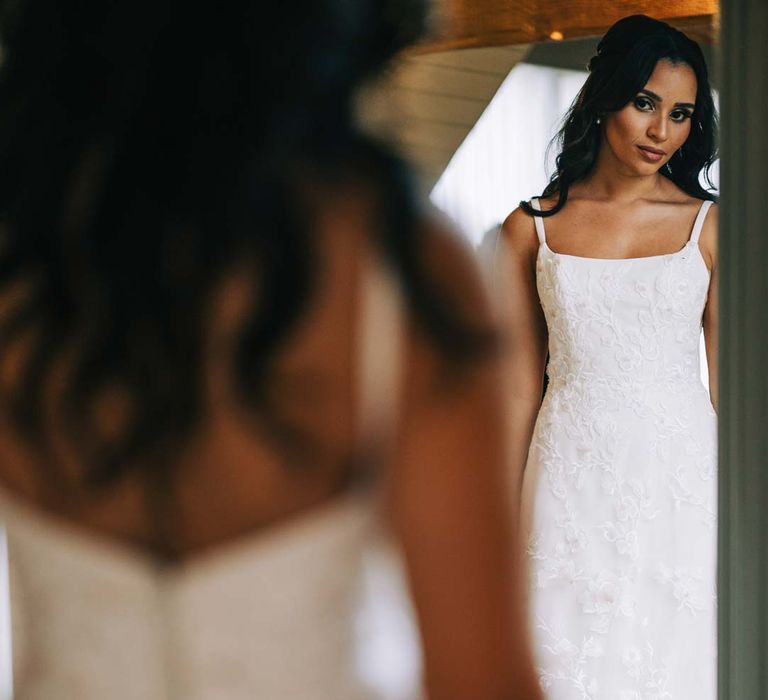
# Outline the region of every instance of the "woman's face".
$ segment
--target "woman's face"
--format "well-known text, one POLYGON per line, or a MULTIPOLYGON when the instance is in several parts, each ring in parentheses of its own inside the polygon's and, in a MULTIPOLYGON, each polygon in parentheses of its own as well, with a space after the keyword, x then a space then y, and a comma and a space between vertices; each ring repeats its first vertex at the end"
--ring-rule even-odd
POLYGON ((654 173, 666 164, 687 139, 691 128, 691 116, 694 109, 697 87, 695 74, 688 64, 675 64, 663 58, 657 64, 645 87, 621 110, 607 114, 604 123, 604 147, 609 148, 615 158, 633 174, 645 175, 654 173))

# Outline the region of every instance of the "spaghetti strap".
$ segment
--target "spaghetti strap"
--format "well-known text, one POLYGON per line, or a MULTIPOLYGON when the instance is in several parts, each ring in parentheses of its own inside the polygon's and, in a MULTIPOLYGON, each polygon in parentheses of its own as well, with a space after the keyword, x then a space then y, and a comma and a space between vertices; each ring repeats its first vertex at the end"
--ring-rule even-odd
MULTIPOLYGON (((540 244, 545 245, 546 241, 545 230, 543 221, 543 217, 534 215, 534 222, 537 234, 540 244)), ((535 197, 530 200, 530 202, 532 207, 537 211, 541 211, 541 208, 539 198, 535 197)))
POLYGON ((697 243, 708 211, 713 202, 709 200, 704 200, 702 203, 694 223, 690 238, 690 243, 697 243))

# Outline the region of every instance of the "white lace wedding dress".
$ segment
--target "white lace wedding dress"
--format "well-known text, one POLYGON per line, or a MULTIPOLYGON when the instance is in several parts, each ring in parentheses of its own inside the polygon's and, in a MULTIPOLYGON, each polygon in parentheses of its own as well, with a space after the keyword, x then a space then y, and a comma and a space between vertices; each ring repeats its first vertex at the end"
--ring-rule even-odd
POLYGON ((536 281, 549 332, 548 389, 536 423, 524 479, 524 505, 528 534, 531 626, 540 678, 549 700, 714 700, 716 693, 716 416, 700 378, 699 340, 710 276, 697 243, 710 202, 703 202, 688 243, 677 253, 641 258, 605 260, 559 254, 548 248, 542 216, 534 218, 540 242, 536 281))
MULTIPOLYGON (((365 632, 358 625, 366 555, 388 556, 377 535, 375 494, 349 494, 260 534, 244 537, 179 566, 165 567, 142 553, 64 525, 0 490, 0 526, 5 525, 9 555, 12 632, 13 695, 7 678, 0 678, 0 700, 154 700, 364 700, 381 697, 364 668, 365 632)), ((361 306, 362 340, 360 358, 362 435, 383 434, 391 430, 399 366, 398 299, 390 283, 378 269, 368 276, 361 306)), ((408 614, 408 604, 391 585, 388 592, 394 615, 408 614)), ((8 620, 0 620, 0 673, 4 664, 3 636, 8 620)), ((388 576, 398 575, 395 558, 387 558, 388 576)), ((0 561, 0 597, 4 576, 0 561)))

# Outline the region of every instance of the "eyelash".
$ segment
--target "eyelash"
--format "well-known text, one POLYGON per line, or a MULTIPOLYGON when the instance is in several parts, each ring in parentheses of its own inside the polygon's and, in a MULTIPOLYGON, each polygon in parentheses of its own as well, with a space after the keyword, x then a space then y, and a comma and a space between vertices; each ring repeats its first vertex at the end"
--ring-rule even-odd
MULTIPOLYGON (((653 106, 653 102, 649 98, 640 96, 634 99, 634 104, 637 109, 644 112, 649 111, 641 105, 649 105, 653 106)), ((671 113, 670 116, 677 114, 681 115, 680 118, 673 119, 673 122, 677 123, 681 123, 692 116, 691 112, 683 110, 676 110, 671 113)))

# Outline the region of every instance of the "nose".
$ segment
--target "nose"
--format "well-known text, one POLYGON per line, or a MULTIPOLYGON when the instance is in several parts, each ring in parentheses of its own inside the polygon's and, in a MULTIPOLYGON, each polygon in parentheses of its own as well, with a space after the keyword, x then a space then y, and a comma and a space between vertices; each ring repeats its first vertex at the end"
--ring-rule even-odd
POLYGON ((658 142, 662 142, 666 140, 668 136, 668 122, 666 117, 661 110, 657 110, 652 121, 649 125, 647 132, 649 137, 658 142))

